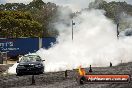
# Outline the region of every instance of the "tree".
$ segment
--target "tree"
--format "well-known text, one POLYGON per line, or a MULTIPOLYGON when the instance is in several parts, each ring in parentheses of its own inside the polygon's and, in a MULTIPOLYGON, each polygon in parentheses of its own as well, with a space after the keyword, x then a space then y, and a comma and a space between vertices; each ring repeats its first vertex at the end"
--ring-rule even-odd
POLYGON ((45 4, 42 0, 33 0, 33 1, 29 3, 29 7, 31 8, 35 8, 42 9, 45 4))
MULTIPOLYGON (((1 4, 0 7, 0 11, 18 11, 26 13, 24 12, 28 13, 26 12, 30 13, 30 17, 29 15, 25 16, 25 17, 29 16, 29 18, 32 17, 32 20, 39 22, 41 25, 42 23, 42 31, 40 31, 43 35, 40 36, 46 37, 57 36, 58 34, 58 32, 53 26, 52 24, 52 28, 50 24, 54 21, 53 20, 56 16, 56 14, 58 6, 55 5, 57 4, 52 3, 48 2, 50 3, 45 3, 41 0, 33 0, 33 1, 26 5, 22 3, 6 3, 5 5, 1 4)), ((22 14, 17 13, 19 14, 16 13, 13 15, 10 16, 15 16, 14 19, 20 19, 18 18, 25 19, 29 19, 27 18, 22 18, 24 17, 20 15, 22 14)), ((12 14, 11 12, 10 14, 12 14)))
POLYGON ((19 37, 38 37, 43 35, 41 35, 42 29, 42 25, 39 23, 33 20, 30 14, 28 13, 17 11, 0 11, 0 35, 2 35, 4 37, 12 37, 10 38, 19 37))
POLYGON ((9 11, 9 10, 12 11, 18 10, 25 11, 27 9, 25 4, 21 3, 6 3, 5 5, 1 4, 0 7, 0 11, 6 11, 4 10, 9 11))
MULTIPOLYGON (((48 3, 41 5, 41 9, 39 8, 38 10, 38 6, 36 9, 36 7, 34 8, 30 8, 29 12, 32 14, 34 20, 35 20, 42 24, 43 32, 43 37, 54 37, 58 35, 58 32, 53 26, 52 24, 52 28, 50 24, 51 24, 56 15, 57 9, 57 8, 56 4, 52 3, 48 2, 50 3, 48 3)), ((29 5, 31 6, 31 2, 29 5)))
POLYGON ((128 15, 132 16, 132 5, 130 5, 125 2, 117 2, 113 1, 108 3, 105 1, 101 1, 103 2, 99 3, 99 0, 95 0, 97 1, 91 3, 90 6, 91 8, 95 8, 96 7, 98 9, 103 9, 107 12, 106 13, 105 15, 109 18, 112 19, 117 25, 119 22, 120 26, 119 26, 121 30, 123 30, 127 28, 132 27, 131 24, 131 22, 126 19, 128 15), (123 14, 127 14, 127 16, 123 18, 122 14, 123 16, 123 14))

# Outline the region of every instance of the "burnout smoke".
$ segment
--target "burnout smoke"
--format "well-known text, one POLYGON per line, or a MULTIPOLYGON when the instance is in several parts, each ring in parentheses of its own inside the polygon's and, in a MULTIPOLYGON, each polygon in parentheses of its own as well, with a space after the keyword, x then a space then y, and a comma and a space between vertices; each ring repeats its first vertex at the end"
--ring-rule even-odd
MULTIPOLYGON (((57 43, 47 50, 42 48, 38 51, 37 50, 37 54, 41 56, 45 61, 45 71, 48 72, 60 71, 72 69, 79 67, 80 65, 83 67, 88 67, 91 65, 95 67, 96 66, 109 66, 110 61, 111 62, 115 65, 119 64, 122 59, 122 62, 127 62, 131 61, 132 55, 131 56, 132 48, 132 37, 121 37, 118 41, 116 34, 116 24, 105 16, 105 11, 101 10, 93 9, 85 11, 83 11, 80 13, 73 19, 75 23, 74 28, 74 39, 72 42, 71 25, 67 25, 67 24, 71 24, 72 19, 70 17, 70 13, 71 15, 73 9, 70 10, 70 8, 65 9, 61 8, 57 13, 61 15, 56 23, 54 23, 56 29, 59 31, 60 35, 57 39, 57 43)), ((15 72, 16 66, 15 64, 14 66, 9 69, 10 74, 11 73, 15 72)))
MULTIPOLYGON (((116 36, 116 25, 110 20, 104 16, 104 11, 100 10, 98 10, 92 9, 94 10, 84 11, 75 18, 74 17, 74 22, 75 20, 76 24, 74 28, 74 39, 72 42, 71 37, 71 27, 67 26, 61 22, 58 25, 56 22, 56 28, 60 31, 60 35, 58 38, 58 43, 48 50, 42 49, 37 52, 40 56, 46 59, 45 65, 46 63, 46 68, 45 70, 49 72, 50 71, 57 71, 76 68, 81 65, 84 67, 88 67, 89 65, 96 66, 108 66, 110 62, 112 62, 114 66, 115 65, 119 64, 121 61, 126 62, 131 61, 131 53, 132 47, 130 46, 132 42, 131 41, 131 37, 122 37, 124 38, 118 40, 116 36)), ((66 21, 68 20, 66 19, 65 19, 66 21)))

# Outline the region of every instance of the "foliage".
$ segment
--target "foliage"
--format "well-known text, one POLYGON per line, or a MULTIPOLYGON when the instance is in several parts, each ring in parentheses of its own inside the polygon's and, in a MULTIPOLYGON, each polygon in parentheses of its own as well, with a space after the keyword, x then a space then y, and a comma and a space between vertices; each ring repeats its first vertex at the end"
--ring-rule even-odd
MULTIPOLYGON (((55 22, 59 15, 57 13, 58 8, 62 8, 51 2, 46 3, 41 0, 33 0, 33 1, 26 5, 27 4, 19 3, 12 3, 0 4, 0 36, 5 37, 53 37, 58 36, 59 33, 58 32, 52 24, 53 23, 55 22)), ((106 16, 111 19, 116 23, 120 23, 122 25, 119 27, 125 28, 131 25, 130 23, 125 23, 127 22, 125 19, 125 21, 121 19, 121 14, 123 13, 127 14, 131 16, 132 14, 132 5, 130 5, 125 2, 115 2, 115 1, 107 3, 106 1, 102 0, 95 0, 95 2, 90 3, 89 9, 90 8, 104 9, 106 12, 106 16)), ((75 16, 82 12, 76 12, 78 13, 74 13, 70 16, 75 16)))
MULTIPOLYGON (((1 31, 0 34, 5 37, 10 33, 10 37, 15 37, 13 36, 18 37, 46 37, 57 36, 58 34, 58 33, 54 28, 49 26, 51 22, 54 18, 52 17, 56 14, 57 8, 57 6, 55 4, 51 3, 45 3, 41 0, 33 0, 33 1, 26 5, 22 3, 6 3, 5 5, 1 4, 0 7, 0 18, 5 20, 1 20, 0 26, 2 23, 3 25, 6 19, 7 20, 8 20, 8 24, 12 24, 13 22, 18 24, 19 26, 19 23, 22 25, 22 23, 26 23, 24 24, 23 25, 31 25, 32 22, 32 26, 34 24, 39 24, 37 25, 42 26, 40 31, 40 28, 38 28, 37 34, 34 35, 29 33, 28 31, 34 30, 30 28, 33 28, 29 26, 28 26, 27 31, 21 31, 26 29, 23 27, 21 27, 21 29, 18 28, 21 26, 17 27, 14 25, 10 25, 14 28, 6 28, 6 29, 2 27, 1 26, 1 30, 5 30, 8 29, 8 33, 7 31, 1 31), (13 31, 13 29, 18 32, 20 36, 16 35, 16 33, 14 33, 11 35, 12 32, 9 32, 9 29, 13 31), (26 22, 31 21, 28 23, 26 22), (5 12, 6 10, 6 14, 5 12), (8 17, 9 19, 7 19, 8 17), (22 29, 23 28, 25 29, 22 29), (21 33, 23 34, 20 34, 21 33)), ((7 25, 6 23, 5 25, 7 25)), ((36 28, 35 30, 37 30, 36 28)))
POLYGON ((12 38, 17 37, 34 37, 43 36, 39 34, 40 30, 42 33, 42 25, 32 19, 31 15, 28 13, 26 13, 18 11, 0 11, 0 35, 4 37, 8 37, 12 38))
POLYGON ((132 16, 132 5, 128 4, 124 1, 125 2, 117 2, 113 1, 108 3, 106 1, 100 0, 95 0, 95 2, 92 2, 90 5, 91 8, 103 9, 107 12, 106 13, 105 15, 109 18, 113 20, 116 24, 119 23, 120 23, 120 29, 122 29, 122 30, 127 28, 132 27, 130 24, 132 23, 132 22, 129 21, 129 22, 125 19, 127 18, 131 18, 128 16, 132 16))

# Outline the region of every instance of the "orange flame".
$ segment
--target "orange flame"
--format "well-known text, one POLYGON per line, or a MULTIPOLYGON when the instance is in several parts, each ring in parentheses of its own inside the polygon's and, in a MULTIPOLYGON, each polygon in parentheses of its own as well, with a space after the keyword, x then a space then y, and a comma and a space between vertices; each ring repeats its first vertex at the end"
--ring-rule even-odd
POLYGON ((83 67, 82 69, 80 65, 78 71, 80 76, 84 76, 86 73, 83 67))

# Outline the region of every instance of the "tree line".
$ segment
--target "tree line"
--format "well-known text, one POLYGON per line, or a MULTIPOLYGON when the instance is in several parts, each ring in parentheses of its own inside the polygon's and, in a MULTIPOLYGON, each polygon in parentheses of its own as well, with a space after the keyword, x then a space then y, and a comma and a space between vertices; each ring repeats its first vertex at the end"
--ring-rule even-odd
MULTIPOLYGON (((28 4, 18 3, 12 3, 0 4, 0 37, 5 37, 5 38, 9 37, 10 38, 27 37, 55 37, 59 35, 58 31, 52 26, 50 25, 53 21, 53 19, 57 18, 57 11, 59 7, 55 4, 50 2, 46 3, 41 0, 34 0, 28 4)), ((106 16, 111 19, 116 23, 122 23, 122 24, 125 29, 125 26, 129 27, 130 26, 129 24, 125 22, 121 22, 120 14, 125 13, 131 16, 132 16, 132 5, 128 4, 125 2, 111 2, 107 3, 106 1, 100 0, 95 0, 95 2, 90 3, 90 8, 104 9, 106 12, 106 16)), ((76 16, 77 13, 73 13, 74 15, 72 16, 76 16)))
POLYGON ((102 0, 95 0, 95 2, 93 2, 90 4, 90 8, 93 8, 102 9, 106 11, 105 15, 109 18, 112 19, 117 25, 119 22, 120 26, 120 29, 123 30, 127 28, 132 28, 131 24, 132 22, 129 21, 129 23, 127 19, 129 19, 130 16, 132 16, 132 5, 128 4, 124 1, 125 2, 117 2, 113 1, 108 3, 106 1, 102 0))
POLYGON ((33 0, 33 1, 26 5, 27 4, 19 3, 12 3, 0 4, 0 37, 7 37, 11 38, 24 37, 55 37, 59 34, 58 33, 52 26, 52 29, 50 29, 49 23, 52 21, 53 17, 56 13, 58 7, 53 3, 45 3, 41 0, 33 0))

